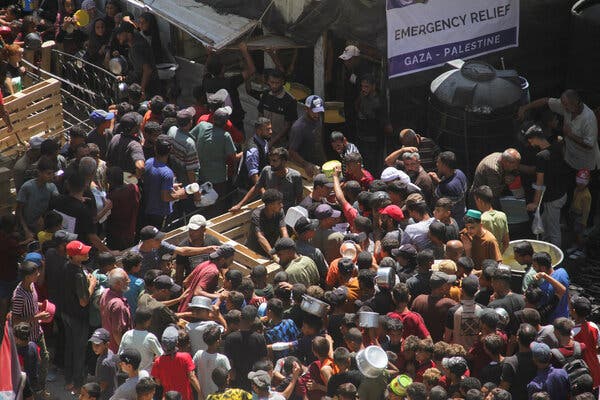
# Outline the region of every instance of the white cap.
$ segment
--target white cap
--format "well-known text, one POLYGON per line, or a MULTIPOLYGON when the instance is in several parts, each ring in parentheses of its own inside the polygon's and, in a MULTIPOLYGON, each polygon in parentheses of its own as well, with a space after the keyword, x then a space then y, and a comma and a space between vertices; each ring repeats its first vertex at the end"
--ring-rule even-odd
POLYGON ((348 60, 352 58, 352 57, 356 57, 360 55, 360 51, 357 46, 352 45, 350 45, 345 48, 343 53, 338 57, 343 60, 348 60))
POLYGON ((308 107, 311 111, 316 113, 325 111, 324 106, 324 104, 322 98, 316 95, 312 95, 308 97, 307 97, 305 101, 305 106, 308 107))
POLYGON ((192 216, 189 221, 187 225, 188 229, 191 230, 197 230, 203 227, 206 227, 212 224, 208 221, 207 221, 205 217, 199 214, 195 214, 197 215, 192 216))
POLYGON ((396 180, 400 180, 404 183, 410 182, 410 179, 407 174, 400 170, 394 167, 387 167, 382 171, 380 179, 385 182, 391 182, 396 180))
POLYGON ((34 136, 29 139, 29 145, 30 149, 34 149, 39 150, 43 141, 44 141, 44 138, 39 136, 34 136))
POLYGON ((227 117, 231 115, 232 113, 232 108, 229 106, 225 106, 218 109, 214 112, 214 115, 218 117, 227 117))

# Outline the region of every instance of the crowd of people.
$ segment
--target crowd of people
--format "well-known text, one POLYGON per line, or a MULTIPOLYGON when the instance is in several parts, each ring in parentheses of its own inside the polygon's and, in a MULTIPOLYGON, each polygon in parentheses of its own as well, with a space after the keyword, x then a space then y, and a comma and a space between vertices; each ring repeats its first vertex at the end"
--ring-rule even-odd
MULTIPOLYGON (((240 77, 225 77, 223 63, 217 54, 210 55, 202 85, 193 89, 196 103, 183 108, 172 103, 157 80, 155 64, 164 54, 153 15, 144 13, 137 21, 122 15, 119 3, 109 0, 103 16, 91 0, 81 2, 94 21, 88 30, 72 27, 76 3, 65 0, 57 12, 57 36, 79 48, 87 42, 86 55, 100 65, 117 50, 134 60, 125 102, 91 112, 92 131, 72 126, 65 144, 35 135, 13 169, 17 200, 16 213, 0 217, 0 319, 9 321, 26 378, 25 397, 50 398, 46 383, 62 374, 68 391, 82 399, 312 400, 327 397, 349 400, 407 399, 526 400, 593 400, 600 384, 599 327, 588 320, 593 308, 589 299, 569 294, 570 274, 548 251, 536 251, 528 239, 510 244, 509 218, 502 210, 502 196, 524 199, 544 240, 563 249, 572 260, 585 257, 585 229, 596 213, 599 155, 596 116, 571 89, 558 98, 539 99, 519 109, 519 117, 530 119, 521 132, 524 142, 481 159, 471 180, 459 169, 462 159, 409 128, 398 133, 399 148, 383 155, 381 138, 394 132, 376 89, 376 78, 357 67, 358 48, 349 45, 340 56, 356 95, 355 108, 347 113, 352 129, 322 133, 325 100, 312 94, 299 104, 284 88, 286 76, 279 68, 265 72, 269 89, 261 94, 253 133, 244 131, 244 112, 236 88, 257 71, 244 43, 240 47, 246 69, 240 77), (261 262, 244 273, 234 264, 235 248, 210 234, 211 218, 226 212, 237 213, 259 198, 264 205, 251 210, 244 245, 259 255, 261 262), (525 272, 521 282, 502 261, 507 248, 525 272), (176 244, 166 237, 166 227, 183 225, 187 237, 176 244), (333 168, 321 170, 319 155, 330 151, 338 161, 333 168), (281 267, 273 274, 265 259, 281 267), (301 176, 311 178, 309 193, 301 176), (320 148, 323 134, 330 149, 320 148)), ((8 7, 0 25, 17 26, 16 8, 8 7)))

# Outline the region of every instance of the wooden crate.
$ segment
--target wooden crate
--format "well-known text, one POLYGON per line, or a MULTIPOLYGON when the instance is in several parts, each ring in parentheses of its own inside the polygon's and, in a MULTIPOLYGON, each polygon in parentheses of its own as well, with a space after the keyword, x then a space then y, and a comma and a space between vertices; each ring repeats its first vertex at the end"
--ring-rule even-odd
POLYGON ((20 92, 4 98, 5 107, 10 116, 14 131, 9 133, 4 123, 0 120, 0 150, 6 157, 23 150, 23 145, 33 136, 40 134, 50 137, 54 134, 63 130, 63 111, 60 92, 60 81, 53 79, 48 79, 26 88, 20 92))
MULTIPOLYGON (((261 255, 251 250, 244 245, 246 241, 252 211, 263 206, 263 202, 259 200, 244 206, 241 212, 237 213, 226 213, 211 219, 206 232, 215 237, 222 243, 231 245, 235 250, 234 263, 231 268, 239 270, 246 276, 249 275, 252 268, 257 265, 264 265, 267 269, 269 278, 272 278, 276 272, 280 271, 280 266, 265 258, 261 255)), ((184 239, 187 235, 187 227, 184 226, 175 230, 168 232, 165 239, 172 243, 178 243, 184 239)))
MULTIPOLYGON (((243 207, 241 211, 237 213, 226 213, 218 216, 210 220, 210 224, 207 228, 206 232, 214 236, 224 244, 228 244, 235 248, 234 262, 232 268, 239 270, 246 276, 249 275, 252 268, 257 265, 264 265, 267 269, 269 278, 271 278, 281 269, 279 265, 274 263, 269 259, 251 250, 245 246, 249 231, 251 214, 255 209, 263 207, 262 201, 258 200, 243 207)), ((299 171, 303 178, 304 195, 308 195, 312 190, 312 177, 307 176, 304 170, 292 162, 288 162, 288 166, 299 171)), ((166 240, 172 243, 180 243, 187 235, 187 228, 185 226, 167 233, 166 240)))

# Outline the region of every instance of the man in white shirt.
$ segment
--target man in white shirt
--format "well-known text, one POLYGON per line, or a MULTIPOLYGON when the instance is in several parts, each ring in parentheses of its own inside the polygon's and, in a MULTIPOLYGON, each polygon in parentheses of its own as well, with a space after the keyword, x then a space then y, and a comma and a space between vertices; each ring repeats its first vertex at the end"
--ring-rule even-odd
POLYGON ((210 319, 210 315, 211 311, 217 314, 220 319, 224 321, 223 317, 218 312, 218 306, 213 309, 211 299, 203 296, 194 296, 189 304, 189 309, 192 313, 192 317, 194 321, 187 324, 186 329, 190 339, 192 354, 196 354, 200 350, 207 350, 207 345, 204 340, 203 335, 208 328, 216 326, 224 332, 224 328, 218 323, 210 319))

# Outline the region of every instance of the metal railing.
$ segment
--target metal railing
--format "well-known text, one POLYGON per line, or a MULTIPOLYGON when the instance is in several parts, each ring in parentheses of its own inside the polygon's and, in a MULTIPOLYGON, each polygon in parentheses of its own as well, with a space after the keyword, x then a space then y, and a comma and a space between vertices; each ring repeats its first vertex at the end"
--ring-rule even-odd
POLYGON ((35 83, 48 77, 55 78, 61 82, 61 98, 63 106, 63 112, 65 131, 74 125, 82 125, 92 130, 89 118, 90 112, 94 109, 107 109, 108 105, 118 103, 118 84, 117 77, 108 71, 84 60, 79 57, 53 49, 51 53, 52 57, 51 64, 51 71, 46 71, 23 59, 28 68, 27 74, 35 83))

